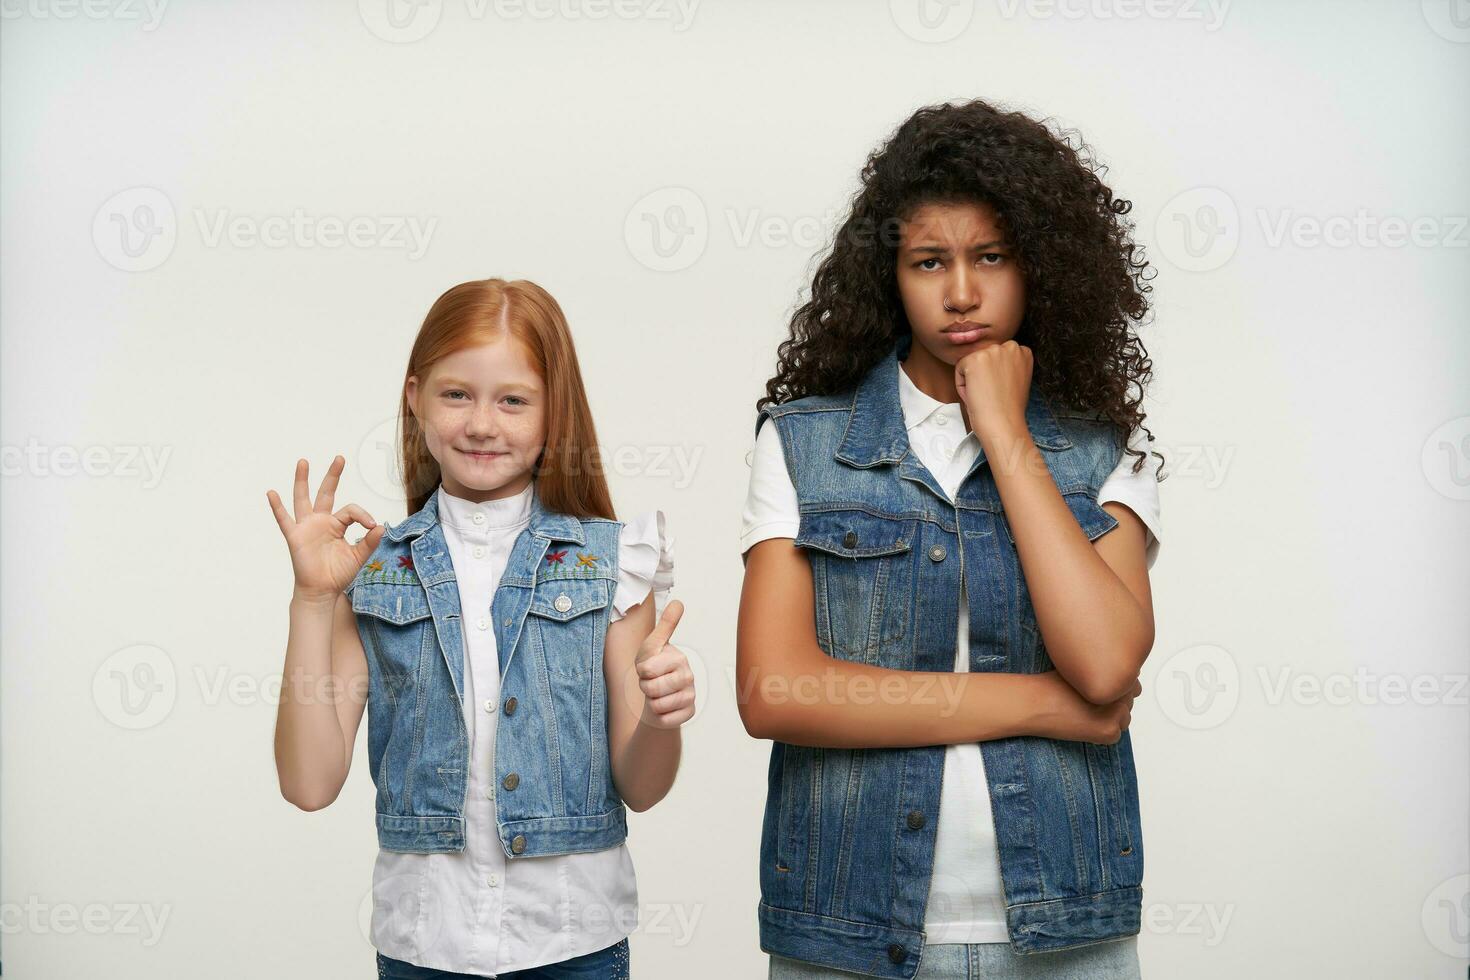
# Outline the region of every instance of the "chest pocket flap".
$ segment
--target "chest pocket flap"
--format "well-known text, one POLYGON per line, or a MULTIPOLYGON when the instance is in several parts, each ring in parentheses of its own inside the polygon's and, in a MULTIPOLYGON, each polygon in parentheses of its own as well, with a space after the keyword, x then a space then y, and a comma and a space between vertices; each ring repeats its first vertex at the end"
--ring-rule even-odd
POLYGON ((548 619, 567 621, 595 609, 606 607, 611 599, 612 584, 610 580, 599 578, 578 579, 567 578, 546 580, 535 583, 529 612, 548 619))
POLYGON ((426 618, 431 614, 427 596, 422 586, 417 584, 395 584, 364 583, 354 586, 350 594, 354 613, 371 616, 398 625, 402 625, 426 618))
POLYGON ((802 513, 795 543, 798 547, 814 548, 837 556, 855 558, 884 556, 909 551, 917 531, 917 520, 883 517, 865 511, 852 509, 802 513))

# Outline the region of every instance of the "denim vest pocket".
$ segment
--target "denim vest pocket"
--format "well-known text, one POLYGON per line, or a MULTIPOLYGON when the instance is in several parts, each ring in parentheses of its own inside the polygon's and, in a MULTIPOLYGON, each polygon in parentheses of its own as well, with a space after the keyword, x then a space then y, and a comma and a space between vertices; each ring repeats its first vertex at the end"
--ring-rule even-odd
POLYGON ((1086 744, 1086 758, 1094 796, 1098 845, 1103 875, 1102 888, 1133 887, 1142 882, 1142 854, 1135 826, 1138 817, 1137 796, 1128 794, 1125 787, 1134 784, 1124 757, 1131 760, 1131 742, 1126 731, 1120 741, 1110 745, 1086 744))
POLYGON ((821 748, 780 743, 779 808, 774 812, 776 826, 764 828, 767 838, 774 847, 774 861, 771 867, 762 869, 762 877, 767 879, 768 899, 778 906, 814 911, 813 897, 808 892, 818 881, 816 863, 822 816, 821 787, 825 750, 821 748))
POLYGON ((551 652, 547 657, 547 669, 555 674, 584 676, 595 666, 601 668, 606 616, 589 616, 584 614, 608 607, 612 594, 612 582, 603 578, 538 580, 533 590, 527 627, 535 630, 533 640, 541 650, 551 652))
POLYGON ((397 701, 418 673, 426 653, 433 653, 437 648, 437 639, 430 620, 431 612, 426 593, 420 584, 365 584, 357 584, 352 590, 351 599, 360 634, 364 634, 364 646, 369 655, 375 654, 384 684, 383 691, 390 701, 397 701))
POLYGON ((821 646, 833 656, 847 660, 877 663, 884 647, 896 643, 905 637, 912 580, 911 550, 919 531, 918 520, 884 516, 860 509, 834 509, 802 513, 795 545, 807 549, 812 564, 817 632, 821 646))

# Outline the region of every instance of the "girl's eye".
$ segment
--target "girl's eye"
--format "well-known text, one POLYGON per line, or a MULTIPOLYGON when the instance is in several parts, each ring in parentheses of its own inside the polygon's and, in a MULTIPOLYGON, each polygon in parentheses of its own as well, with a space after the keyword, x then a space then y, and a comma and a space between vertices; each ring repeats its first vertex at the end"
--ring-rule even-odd
POLYGON ((458 395, 465 395, 467 396, 465 392, 458 390, 452 390, 445 393, 445 396, 453 399, 453 396, 458 395))
POLYGON ((932 262, 936 263, 940 260, 933 258, 928 258, 916 263, 916 267, 919 268, 924 269, 924 271, 933 271, 924 267, 928 264, 932 262))
POLYGON ((1000 253, 985 253, 982 257, 982 259, 996 259, 996 262, 986 263, 992 265, 997 265, 1002 264, 1005 259, 1004 255, 1000 253))
POLYGON ((506 400, 519 406, 527 404, 526 401, 518 396, 507 396, 506 400))

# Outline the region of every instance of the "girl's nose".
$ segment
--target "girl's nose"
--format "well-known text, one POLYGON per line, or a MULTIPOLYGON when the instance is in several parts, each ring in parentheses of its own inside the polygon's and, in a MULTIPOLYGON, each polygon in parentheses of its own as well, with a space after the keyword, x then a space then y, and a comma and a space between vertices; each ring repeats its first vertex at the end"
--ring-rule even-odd
POLYGON ((947 298, 950 308, 962 314, 970 312, 978 305, 979 288, 971 279, 967 270, 960 269, 952 278, 949 287, 947 298))
POLYGON ((467 434, 476 436, 493 437, 498 434, 493 409, 477 410, 471 414, 466 426, 467 434))

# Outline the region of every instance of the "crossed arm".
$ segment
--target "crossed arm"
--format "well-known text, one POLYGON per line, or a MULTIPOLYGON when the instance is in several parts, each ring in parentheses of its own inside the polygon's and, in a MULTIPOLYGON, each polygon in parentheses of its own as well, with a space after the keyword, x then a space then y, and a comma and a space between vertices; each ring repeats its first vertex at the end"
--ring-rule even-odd
POLYGON ((835 747, 894 747, 968 742, 1023 735, 1105 742, 1116 741, 1138 689, 1138 673, 1154 639, 1143 524, 1129 507, 1111 502, 1102 506, 1119 524, 1094 542, 1087 539, 1058 490, 1028 433, 1025 442, 986 450, 992 461, 1007 458, 1035 467, 1028 472, 1014 466, 997 477, 1044 641, 1057 669, 1040 674, 954 673, 896 670, 830 657, 817 643, 813 618, 814 593, 809 558, 789 537, 759 541, 745 555, 746 569, 737 636, 737 697, 742 720, 749 734, 793 744, 835 747))
POLYGON ((1065 503, 1029 431, 1005 431, 981 436, 1014 541, 1044 644, 1057 670, 1083 696, 1097 705, 1114 701, 1134 686, 1154 641, 1154 622, 1146 559, 1146 531, 1141 519, 1126 505, 1109 501, 1101 507, 1118 521, 1118 527, 1090 542, 1065 503))

